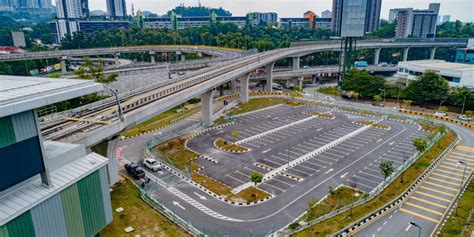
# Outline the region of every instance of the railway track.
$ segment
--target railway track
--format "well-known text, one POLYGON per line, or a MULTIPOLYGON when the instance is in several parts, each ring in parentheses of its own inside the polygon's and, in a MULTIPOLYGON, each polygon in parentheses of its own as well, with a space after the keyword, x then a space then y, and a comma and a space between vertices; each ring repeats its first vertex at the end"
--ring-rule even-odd
MULTIPOLYGON (((199 84, 237 69, 265 59, 281 52, 281 50, 275 50, 273 51, 245 57, 238 60, 234 60, 214 66, 210 68, 205 68, 206 72, 198 71, 185 78, 176 79, 171 82, 155 85, 154 87, 145 89, 119 99, 121 103, 122 110, 125 116, 129 113, 144 106, 187 89, 197 86, 199 84)), ((45 139, 50 140, 64 140, 75 135, 79 135, 95 129, 104 125, 87 122, 73 121, 64 121, 42 128, 42 134, 45 139)), ((91 119, 100 120, 106 122, 113 122, 117 120, 117 106, 115 100, 111 100, 99 106, 93 107, 71 116, 85 120, 91 119)))

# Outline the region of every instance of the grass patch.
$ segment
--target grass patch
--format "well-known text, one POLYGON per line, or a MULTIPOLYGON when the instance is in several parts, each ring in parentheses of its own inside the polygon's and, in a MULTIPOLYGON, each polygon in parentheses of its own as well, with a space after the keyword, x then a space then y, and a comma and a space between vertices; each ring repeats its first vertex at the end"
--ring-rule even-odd
POLYGON ((156 211, 140 198, 140 190, 134 186, 131 181, 121 178, 119 184, 114 187, 111 196, 113 212, 113 221, 100 232, 100 237, 133 236, 139 235, 144 236, 165 236, 169 237, 190 236, 182 229, 173 223, 160 213, 156 211), (124 229, 129 226, 132 226, 135 230, 130 233, 125 233, 124 229), (123 207, 124 211, 118 213, 114 210, 119 207, 123 207))
POLYGON ((222 139, 218 138, 215 142, 216 148, 226 150, 228 150, 232 152, 245 152, 249 151, 249 149, 245 147, 229 142, 226 141, 222 139))
POLYGON ((193 172, 192 176, 192 180, 206 188, 211 191, 220 196, 226 196, 230 194, 231 194, 231 188, 217 181, 197 172, 193 172))
POLYGON ((306 112, 306 114, 311 116, 315 116, 326 119, 335 119, 335 116, 331 114, 316 112, 306 112))
POLYGON ((418 122, 418 125, 420 125, 422 129, 422 130, 429 131, 436 131, 437 127, 437 125, 433 123, 425 121, 421 122, 418 122))
POLYGON ((285 105, 293 107, 303 106, 304 104, 304 103, 296 101, 289 101, 285 103, 285 105))
POLYGON ((142 133, 147 132, 166 126, 170 124, 176 120, 184 117, 199 110, 199 108, 194 105, 187 105, 180 113, 181 106, 172 109, 158 115, 144 122, 134 126, 131 128, 125 131, 120 134, 122 136, 129 137, 138 135, 142 133))
POLYGON ((229 114, 236 115, 268 107, 284 103, 288 100, 287 99, 281 98, 255 98, 257 99, 252 99, 250 100, 246 103, 240 103, 236 106, 233 108, 226 111, 226 114, 229 114))
POLYGON ((375 128, 384 129, 390 129, 390 126, 378 123, 376 123, 373 121, 356 121, 353 123, 363 125, 369 125, 375 128))
POLYGON ((456 219, 453 218, 454 214, 450 217, 444 226, 441 230, 440 236, 461 236, 462 229, 466 227, 466 231, 464 233, 464 237, 471 236, 471 231, 474 231, 474 214, 469 221, 469 215, 472 211, 474 206, 474 179, 473 179, 466 190, 459 203, 456 209, 457 217, 456 219))
MULTIPOLYGON (((454 132, 450 131, 432 146, 430 150, 423 155, 401 175, 396 179, 380 194, 369 202, 354 208, 352 218, 349 211, 345 212, 312 226, 312 236, 327 236, 332 234, 343 228, 352 222, 376 210, 400 195, 402 193, 411 185, 412 181, 419 177, 434 160, 456 139, 456 135, 454 132), (404 181, 402 183, 402 176, 404 181)), ((308 228, 293 235, 294 236, 299 236, 303 237, 309 235, 308 228)))
POLYGON ((198 155, 195 153, 185 148, 184 143, 189 135, 184 135, 168 141, 159 145, 154 147, 154 151, 160 154, 159 158, 160 157, 166 157, 167 159, 163 161, 173 164, 170 164, 180 170, 185 170, 185 167, 191 165, 193 170, 197 167, 193 167, 192 161, 196 159, 198 155))
POLYGON ((310 221, 331 212, 336 209, 350 204, 367 195, 355 189, 343 186, 333 191, 323 200, 319 203, 313 206, 310 213, 305 214, 302 218, 305 221, 310 221))
POLYGON ((340 94, 340 93, 336 87, 322 87, 317 90, 318 92, 323 94, 335 96, 339 96, 340 94))
POLYGON ((236 194, 232 194, 227 197, 228 199, 229 200, 237 202, 243 202, 243 203, 247 202, 247 203, 259 201, 270 197, 272 196, 268 193, 258 188, 254 187, 249 187, 236 194))

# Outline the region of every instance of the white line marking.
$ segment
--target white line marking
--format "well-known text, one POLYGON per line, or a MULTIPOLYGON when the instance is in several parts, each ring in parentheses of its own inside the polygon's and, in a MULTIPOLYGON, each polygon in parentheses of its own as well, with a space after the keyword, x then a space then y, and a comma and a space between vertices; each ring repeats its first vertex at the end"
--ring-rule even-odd
POLYGON ((379 139, 375 142, 378 143, 384 139, 379 139))
POLYGON ((340 176, 341 179, 345 178, 345 176, 349 173, 347 172, 340 176))
POLYGON ((267 149, 269 150, 262 151, 262 153, 266 153, 270 151, 272 149, 267 149))
POLYGON ((411 224, 409 223, 405 230, 407 233, 408 231, 411 227, 411 224))
POLYGON ((334 171, 335 170, 331 168, 330 170, 329 168, 329 170, 324 173, 327 174, 334 171))

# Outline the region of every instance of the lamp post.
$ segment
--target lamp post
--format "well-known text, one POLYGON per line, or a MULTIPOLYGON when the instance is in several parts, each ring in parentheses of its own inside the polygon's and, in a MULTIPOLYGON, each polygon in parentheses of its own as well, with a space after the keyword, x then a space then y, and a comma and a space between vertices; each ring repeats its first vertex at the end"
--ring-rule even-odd
POLYGON ((111 91, 113 94, 116 100, 118 108, 118 116, 121 122, 124 122, 124 117, 121 105, 120 104, 120 100, 118 98, 118 90, 111 89, 111 91))
MULTIPOLYGON (((464 165, 463 175, 462 178, 460 187, 460 191, 459 192, 461 193, 463 186, 464 182, 465 174, 467 168, 467 164, 466 163, 462 161, 458 161, 458 165, 464 165)), ((458 218, 457 217, 457 208, 458 207, 454 208, 454 219, 458 218)))
POLYGON ((383 89, 379 88, 379 89, 382 93, 383 102, 383 106, 385 106, 385 93, 386 89, 383 89))
POLYGON ((419 229, 418 233, 418 237, 421 237, 421 233, 422 227, 414 222, 413 221, 409 223, 411 225, 419 229))

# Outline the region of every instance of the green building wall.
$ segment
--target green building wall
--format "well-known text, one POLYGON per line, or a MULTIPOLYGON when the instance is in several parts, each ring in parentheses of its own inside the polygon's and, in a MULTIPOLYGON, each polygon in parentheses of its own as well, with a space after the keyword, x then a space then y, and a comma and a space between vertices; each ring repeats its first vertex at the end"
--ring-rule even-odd
POLYGON ((108 224, 112 221, 111 205, 106 173, 106 167, 101 168, 43 202, 4 225, 0 227, 0 237, 60 237, 67 236, 71 237, 94 236, 108 224))

